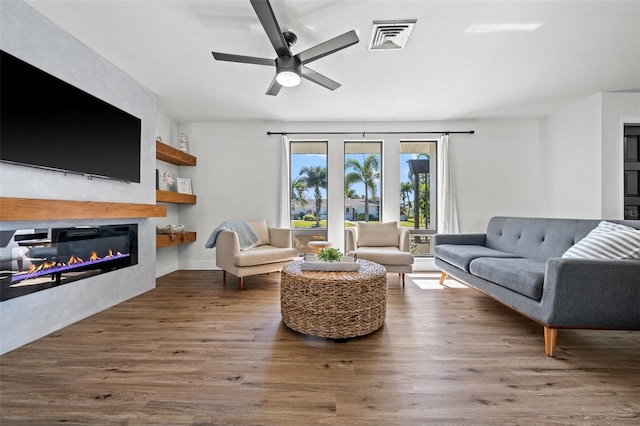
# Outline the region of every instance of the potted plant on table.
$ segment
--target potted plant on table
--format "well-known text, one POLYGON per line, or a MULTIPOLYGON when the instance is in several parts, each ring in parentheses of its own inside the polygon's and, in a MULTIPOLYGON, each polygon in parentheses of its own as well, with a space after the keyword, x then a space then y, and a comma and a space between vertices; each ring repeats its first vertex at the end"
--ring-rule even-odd
POLYGON ((333 248, 323 248, 318 252, 317 256, 319 260, 327 262, 339 262, 343 259, 343 255, 339 249, 333 248))

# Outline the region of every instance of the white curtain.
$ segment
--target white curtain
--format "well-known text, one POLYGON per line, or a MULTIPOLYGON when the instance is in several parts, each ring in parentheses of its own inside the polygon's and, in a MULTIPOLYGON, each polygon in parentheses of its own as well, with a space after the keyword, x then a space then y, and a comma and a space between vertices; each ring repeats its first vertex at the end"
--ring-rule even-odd
POLYGON ((277 226, 280 228, 290 228, 290 175, 289 154, 290 150, 289 139, 286 135, 282 135, 281 148, 281 167, 280 190, 280 197, 277 226))
POLYGON ((437 233, 459 233, 455 186, 453 162, 450 147, 450 139, 449 135, 443 135, 438 142, 437 151, 437 189, 438 193, 437 210, 437 233))

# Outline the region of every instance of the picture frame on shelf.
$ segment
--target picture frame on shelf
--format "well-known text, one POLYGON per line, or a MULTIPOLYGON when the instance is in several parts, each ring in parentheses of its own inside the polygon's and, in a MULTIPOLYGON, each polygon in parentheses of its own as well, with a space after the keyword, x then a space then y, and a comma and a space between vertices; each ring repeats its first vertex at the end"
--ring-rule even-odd
POLYGON ((177 185, 177 192, 179 193, 192 195, 193 194, 192 189, 192 184, 191 179, 185 178, 178 178, 176 179, 177 185))

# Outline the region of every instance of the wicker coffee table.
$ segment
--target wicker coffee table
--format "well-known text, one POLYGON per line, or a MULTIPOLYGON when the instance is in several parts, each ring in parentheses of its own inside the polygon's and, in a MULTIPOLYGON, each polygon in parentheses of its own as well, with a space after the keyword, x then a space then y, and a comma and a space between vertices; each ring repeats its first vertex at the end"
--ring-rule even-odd
POLYGON ((357 260, 361 265, 359 272, 300 271, 301 259, 284 265, 281 274, 281 312, 283 321, 289 328, 302 333, 325 338, 342 339, 365 335, 377 330, 383 325, 386 316, 387 284, 386 271, 383 266, 366 260, 357 260))

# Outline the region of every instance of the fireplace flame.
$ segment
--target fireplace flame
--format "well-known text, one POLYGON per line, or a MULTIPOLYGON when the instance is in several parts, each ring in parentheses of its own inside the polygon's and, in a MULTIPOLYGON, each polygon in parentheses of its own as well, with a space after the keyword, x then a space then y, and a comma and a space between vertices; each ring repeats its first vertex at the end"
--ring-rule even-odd
MULTIPOLYGON (((86 262, 81 258, 72 254, 67 262, 68 263, 64 263, 52 261, 48 262, 46 261, 42 263, 38 266, 32 263, 29 267, 26 273, 28 274, 41 271, 45 271, 52 268, 57 267, 62 267, 72 265, 77 265, 86 262)), ((107 254, 103 258, 99 257, 97 253, 93 250, 88 260, 89 261, 94 262, 115 257, 112 249, 108 249, 107 254)), ((122 253, 118 251, 117 255, 122 257, 122 253)))
POLYGON ((71 255, 71 256, 67 262, 66 264, 69 265, 77 264, 79 263, 83 263, 84 261, 83 259, 74 255, 71 255))

